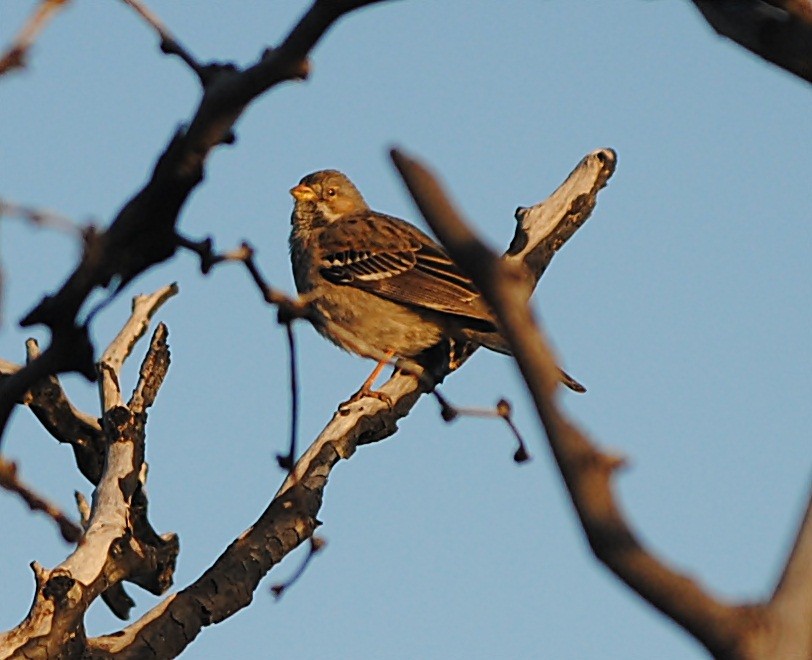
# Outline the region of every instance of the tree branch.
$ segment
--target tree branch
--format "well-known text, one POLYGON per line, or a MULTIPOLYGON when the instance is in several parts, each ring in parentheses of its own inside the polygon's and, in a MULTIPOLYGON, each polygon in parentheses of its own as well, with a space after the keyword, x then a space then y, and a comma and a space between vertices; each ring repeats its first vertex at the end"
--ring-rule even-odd
POLYGON ((123 401, 118 376, 125 360, 129 357, 136 343, 144 334, 148 328, 152 317, 167 300, 178 293, 178 285, 174 283, 161 289, 150 295, 139 295, 134 297, 132 305, 132 313, 126 324, 105 351, 99 362, 101 408, 104 413, 113 408, 123 406, 123 401))
MULTIPOLYGON (((396 433, 398 420, 408 414, 421 395, 428 392, 448 374, 448 348, 440 347, 435 353, 424 355, 420 365, 426 370, 423 378, 398 370, 381 388, 392 400, 391 407, 377 399, 365 398, 339 409, 319 436, 299 459, 270 504, 254 525, 241 534, 203 575, 187 588, 165 600, 133 624, 116 634, 88 640, 88 646, 94 654, 139 657, 159 644, 164 653, 177 654, 197 636, 203 627, 219 622, 250 603, 253 593, 263 576, 288 553, 311 536, 319 525, 317 518, 331 470, 340 460, 350 458, 359 446, 382 440, 396 433)), ((590 167, 581 171, 585 188, 591 189, 600 176, 604 182, 612 172, 590 167)), ((265 298, 278 302, 285 297, 274 291, 268 296, 268 286, 255 266, 252 276, 265 298)), ((566 223, 572 215, 565 212, 573 204, 561 204, 561 223, 566 223)), ((541 232, 530 231, 533 240, 551 240, 541 232)), ((300 303, 293 308, 301 313, 307 308, 300 303)), ((559 223, 551 223, 552 233, 559 229, 559 223)), ((532 253, 537 246, 528 244, 528 253, 532 253)))
POLYGON ((775 657, 809 657, 812 653, 812 491, 797 534, 793 548, 787 560, 783 573, 767 606, 767 615, 772 619, 775 633, 767 650, 775 657))
POLYGON ((807 0, 692 0, 706 20, 717 33, 730 39, 759 56, 807 81, 812 83, 812 7, 807 0))
MULTIPOLYGON (((94 485, 98 483, 103 468, 105 439, 98 418, 83 412, 74 407, 66 395, 58 378, 54 376, 47 376, 22 396, 18 403, 28 406, 41 424, 58 442, 71 445, 77 465, 82 474, 94 485)), ((20 366, 0 359, 0 382, 20 370, 20 366)), ((33 361, 39 354, 38 344, 33 338, 26 341, 28 359, 33 361)))
POLYGON ((75 523, 57 506, 36 493, 19 479, 16 464, 0 458, 0 487, 19 495, 20 497, 32 511, 42 511, 55 522, 65 542, 74 543, 78 541, 82 532, 81 528, 75 523))
MULTIPOLYGON (((434 177, 423 165, 397 151, 393 157, 426 220, 463 270, 471 277, 495 311, 533 398, 550 446, 593 552, 612 571, 642 597, 692 634, 717 657, 779 657, 754 653, 758 645, 777 641, 776 630, 767 625, 758 626, 756 620, 768 623, 758 607, 729 605, 712 596, 695 581, 671 568, 643 546, 629 525, 614 496, 611 477, 622 461, 599 450, 557 406, 554 361, 521 291, 516 287, 517 273, 513 266, 490 252, 472 232, 448 200, 434 177)), ((806 555, 806 541, 799 540, 800 554, 806 555)), ((807 651, 798 657, 807 657, 811 647, 799 645, 807 651)), ((809 636, 808 620, 803 635, 809 636)))
POLYGON ((205 85, 206 81, 206 71, 176 39, 155 13, 138 0, 121 0, 142 17, 146 23, 155 30, 160 39, 160 48, 164 53, 176 55, 182 59, 197 75, 201 83, 205 85))
POLYGON ((33 46, 36 39, 47 23, 70 0, 41 0, 27 22, 6 52, 0 56, 0 76, 16 68, 23 68, 26 64, 25 59, 29 49, 33 46))
POLYGON ((173 256, 179 244, 176 227, 179 214, 190 194, 202 180, 206 161, 211 151, 220 144, 233 141, 233 126, 249 103, 280 82, 307 77, 306 57, 318 41, 332 25, 348 12, 383 0, 315 0, 278 49, 267 49, 256 63, 243 70, 233 65, 210 65, 206 68, 202 98, 187 127, 179 129, 157 161, 149 182, 126 203, 107 230, 97 234, 88 232, 83 256, 79 264, 57 292, 45 298, 21 320, 23 327, 42 323, 52 331, 52 343, 39 358, 22 369, 0 387, 0 443, 15 402, 37 382, 46 376, 75 371, 94 381, 93 352, 85 327, 77 326, 76 318, 81 307, 95 288, 113 286, 112 297, 122 290, 133 278, 173 256))
POLYGON ((146 324, 161 304, 178 290, 172 284, 149 296, 139 296, 134 299, 132 315, 122 330, 107 349, 99 366, 101 377, 100 394, 103 413, 102 424, 105 440, 104 468, 93 496, 92 504, 81 539, 73 553, 52 571, 34 566, 37 583, 36 596, 26 619, 14 629, 0 635, 0 657, 80 657, 86 645, 84 618, 87 608, 101 595, 117 615, 126 619, 133 602, 123 589, 122 580, 131 581, 155 594, 162 594, 171 584, 179 546, 176 534, 157 535, 147 519, 147 501, 145 491, 146 469, 144 458, 146 408, 153 400, 168 365, 165 325, 158 326, 141 368, 141 376, 133 396, 134 408, 123 406, 119 380, 121 366, 139 337, 143 336, 146 324))

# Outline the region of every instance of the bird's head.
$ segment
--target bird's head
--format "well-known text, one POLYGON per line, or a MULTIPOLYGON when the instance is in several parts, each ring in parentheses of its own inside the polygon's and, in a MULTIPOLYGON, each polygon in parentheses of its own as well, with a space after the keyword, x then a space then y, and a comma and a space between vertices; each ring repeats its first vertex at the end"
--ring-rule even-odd
POLYGON ((294 197, 297 210, 314 209, 319 216, 326 222, 332 222, 351 213, 368 209, 366 202, 360 193, 350 180, 342 173, 336 170, 322 170, 303 177, 298 185, 291 189, 290 193, 294 197))

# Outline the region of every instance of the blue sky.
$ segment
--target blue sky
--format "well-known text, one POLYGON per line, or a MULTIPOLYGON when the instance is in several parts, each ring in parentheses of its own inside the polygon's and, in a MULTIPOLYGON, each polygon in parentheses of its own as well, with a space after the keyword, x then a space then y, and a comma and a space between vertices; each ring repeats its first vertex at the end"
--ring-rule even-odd
MULTIPOLYGON (((787 552, 810 486, 810 300, 809 86, 713 34, 689 2, 398 1, 360 11, 342 21, 313 52, 311 80, 279 86, 253 105, 237 126, 238 142, 211 155, 206 179, 183 210, 181 226, 191 236, 212 235, 222 249, 249 238, 270 281, 292 291, 287 252, 291 186, 309 171, 331 167, 348 173, 375 209, 421 222, 386 154, 394 143, 427 160, 443 179, 468 218, 495 246, 505 247, 512 233, 513 209, 544 199, 586 152, 605 145, 618 150, 618 169, 589 221, 555 259, 533 300, 565 366, 590 389, 584 396, 564 394, 565 406, 601 445, 628 456, 630 467, 618 477, 618 493, 634 526, 653 549, 726 599, 758 599, 769 593, 787 552)), ((512 361, 482 350, 443 387, 453 401, 470 406, 510 398, 535 460, 521 467, 511 463, 512 439, 500 424, 482 419, 443 424, 434 401, 424 399, 393 438, 360 451, 333 472, 320 518, 328 545, 293 589, 276 603, 267 588, 294 571, 299 553, 271 572, 248 609, 203 633, 186 652, 192 658, 290 656, 306 658, 703 658, 700 646, 629 591, 591 557, 512 361)), ((283 477, 273 458, 284 446, 289 416, 284 335, 240 269, 225 267, 204 278, 186 254, 140 278, 93 326, 98 346, 111 339, 127 315, 129 296, 177 280, 182 291, 158 315, 169 325, 173 363, 147 427, 151 517, 157 529, 181 534, 177 587, 188 585, 262 511, 283 477)), ((0 195, 104 226, 144 180, 171 133, 192 115, 200 89, 179 61, 160 55, 154 36, 124 4, 76 1, 41 35, 25 72, 0 80, 0 195)), ((149 4, 199 58, 248 63, 287 32, 307 2, 186 3, 152 0, 149 4)), ((21 361, 25 336, 15 323, 39 297, 57 287, 76 261, 79 247, 70 237, 2 220, 3 310, 0 356, 21 361)), ((13 535, 0 560, 0 628, 13 627, 26 614, 34 585, 28 562, 53 566, 69 551, 49 524, 0 492, 0 516, 13 535)), ((302 439, 313 438, 368 372, 372 363, 343 353, 301 324, 302 439)), ((74 488, 89 494, 69 455, 20 409, 3 447, 37 489, 70 508, 74 488)), ((0 40, 7 44, 33 2, 2 3, 0 40)), ((69 394, 89 413, 98 410, 94 387, 68 376, 69 394)), ((91 635, 114 630, 119 624, 97 603, 88 619, 91 635)), ((158 600, 132 587, 140 615, 158 600)), ((141 352, 125 372, 133 384, 141 352)))

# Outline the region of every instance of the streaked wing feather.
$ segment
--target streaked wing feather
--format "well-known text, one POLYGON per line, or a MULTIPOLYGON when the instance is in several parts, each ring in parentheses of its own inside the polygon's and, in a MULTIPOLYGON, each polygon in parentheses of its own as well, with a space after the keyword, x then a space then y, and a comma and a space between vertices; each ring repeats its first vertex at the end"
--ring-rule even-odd
POLYGON ((367 213, 360 216, 353 216, 326 227, 319 238, 322 257, 321 274, 332 283, 354 286, 393 301, 492 323, 492 315, 472 283, 456 266, 441 248, 422 232, 401 220, 380 214, 367 213))
POLYGON ((398 276, 372 283, 372 286, 359 286, 364 289, 391 300, 444 313, 467 317, 489 323, 493 321, 491 314, 478 295, 472 296, 469 291, 416 268, 398 276))

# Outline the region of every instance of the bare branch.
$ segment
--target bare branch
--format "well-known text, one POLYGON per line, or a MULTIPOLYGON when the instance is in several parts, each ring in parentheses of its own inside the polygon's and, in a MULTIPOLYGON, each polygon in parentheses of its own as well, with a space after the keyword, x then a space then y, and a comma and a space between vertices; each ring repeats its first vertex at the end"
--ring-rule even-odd
POLYGON ((216 146, 234 140, 233 127, 249 103, 280 82, 304 78, 308 73, 307 57, 310 51, 332 25, 348 12, 383 0, 315 0, 278 49, 267 49, 256 63, 243 70, 231 65, 210 65, 206 67, 202 99, 186 127, 179 129, 159 158, 148 183, 125 204, 107 230, 99 234, 89 232, 86 236, 85 252, 79 264, 56 293, 46 297, 21 320, 23 327, 42 323, 52 331, 52 343, 40 357, 6 381, 0 391, 0 442, 15 403, 32 385, 46 376, 75 371, 94 381, 93 350, 85 328, 77 326, 76 319, 81 307, 95 288, 115 285, 110 295, 111 299, 139 274, 173 256, 180 244, 175 229, 179 214, 188 197, 202 180, 207 157, 216 146))
POLYGON ((582 159, 563 183, 545 200, 531 207, 518 207, 515 213, 517 225, 513 239, 503 259, 509 263, 523 262, 531 270, 534 285, 544 272, 554 256, 590 216, 597 202, 597 194, 605 186, 615 170, 617 161, 616 153, 612 149, 602 148, 589 153, 582 159))
POLYGON ((76 543, 81 536, 82 532, 81 528, 71 520, 67 516, 59 507, 36 493, 19 479, 17 472, 17 465, 0 457, 0 487, 19 495, 20 497, 32 511, 42 511, 56 523, 64 540, 70 543, 76 543))
POLYGON ((0 381, 0 446, 2 442, 2 432, 15 405, 23 399, 27 392, 46 379, 60 373, 75 371, 84 375, 91 380, 95 380, 95 367, 93 367, 93 349, 88 334, 87 327, 68 323, 52 334, 52 341, 48 348, 25 366, 16 370, 0 381))
MULTIPOLYGON (((179 546, 176 534, 158 535, 147 519, 146 466, 144 462, 146 410, 152 402, 168 366, 165 325, 156 329, 133 396, 133 409, 121 404, 120 368, 156 310, 178 290, 172 284, 148 296, 135 296, 131 317, 106 351, 100 364, 104 443, 103 471, 94 492, 89 513, 82 497, 76 497, 83 519, 81 539, 74 552, 52 571, 36 567, 37 593, 28 616, 18 627, 0 635, 0 657, 26 655, 35 649, 41 657, 71 657, 81 654, 85 646, 84 615, 91 603, 100 595, 118 617, 126 618, 134 603, 124 590, 122 581, 130 581, 157 595, 164 593, 171 584, 179 546)), ((33 364, 37 363, 36 348, 31 345, 33 364)))
POLYGON ((767 608, 768 615, 774 623, 775 634, 772 641, 778 641, 768 649, 773 657, 809 657, 812 653, 812 491, 791 553, 787 560, 785 568, 767 608))
MULTIPOLYGON (((28 406, 49 434, 59 442, 71 445, 77 465, 84 476, 94 485, 98 483, 103 468, 106 440, 98 418, 76 408, 67 397, 58 378, 54 376, 47 376, 22 396, 18 403, 28 406)), ((0 360, 0 381, 18 372, 22 367, 5 360, 0 360)), ((39 348, 35 339, 28 339, 26 344, 28 362, 39 358, 39 348)))
MULTIPOLYGON (((95 485, 100 478, 104 460, 104 435, 97 417, 78 410, 70 401, 64 391, 59 380, 54 376, 49 376, 35 384, 23 397, 21 403, 28 406, 46 430, 59 442, 71 445, 77 465, 84 476, 95 485)), ((35 339, 28 339, 26 343, 28 361, 32 361, 39 356, 39 348, 35 339)), ((8 375, 19 371, 19 366, 4 362, 0 367, 0 375, 8 375)))
POLYGON ((7 199, 0 198, 0 217, 19 218, 35 226, 54 229, 73 236, 82 236, 85 230, 80 224, 68 217, 54 211, 19 204, 7 199))
POLYGON ((808 82, 812 82, 812 7, 807 0, 692 0, 696 6, 714 30, 721 35, 729 38, 745 48, 808 82))
POLYGON ((35 646, 54 657, 84 644, 83 621, 85 611, 92 601, 114 584, 136 572, 138 567, 150 558, 149 551, 133 532, 129 523, 130 505, 134 492, 133 466, 138 463, 138 449, 132 433, 134 427, 118 413, 116 425, 122 435, 110 444, 104 473, 94 494, 92 510, 87 530, 73 554, 53 570, 40 569, 35 600, 27 618, 19 627, 0 635, 0 649, 6 653, 22 655, 35 646))
MULTIPOLYGON (((311 536, 319 524, 317 520, 329 474, 338 462, 353 455, 358 446, 385 439, 396 432, 398 420, 408 413, 422 394, 428 392, 448 374, 448 346, 440 346, 435 353, 424 355, 418 368, 424 369, 424 377, 418 378, 398 369, 382 389, 392 401, 392 407, 375 398, 365 398, 340 408, 320 435, 302 455, 268 507, 255 524, 240 535, 202 576, 187 588, 165 600, 132 625, 116 634, 88 640, 89 648, 100 653, 120 653, 135 656, 147 652, 158 642, 167 654, 177 654, 190 643, 204 627, 221 621, 251 602, 252 595, 262 577, 289 552, 311 536)), ((293 301, 269 287, 253 262, 249 249, 246 264, 265 300, 290 306, 290 311, 306 318, 307 301, 293 301)))
POLYGON ((70 0, 41 0, 29 19, 6 52, 0 56, 0 76, 16 68, 21 68, 25 66, 25 59, 28 51, 32 46, 38 35, 44 28, 49 20, 62 8, 67 4, 70 0))
POLYGON ((514 265, 492 253, 472 232, 448 199, 434 176, 419 162, 395 150, 393 158, 424 217, 458 264, 475 283, 494 310, 534 400, 551 448, 588 540, 597 557, 638 594, 692 634, 718 657, 743 657, 752 631, 752 621, 743 608, 727 605, 709 594, 695 581, 669 567, 643 546, 630 527, 614 497, 611 477, 621 462, 602 452, 561 412, 555 400, 556 386, 555 363, 526 302, 526 295, 515 284, 521 277, 514 265))
POLYGON ((514 454, 514 461, 518 463, 524 462, 530 459, 525 443, 518 429, 512 419, 512 408, 507 400, 501 399, 494 408, 462 407, 451 404, 436 388, 433 393, 441 407, 441 415, 444 421, 451 422, 457 419, 461 416, 487 418, 498 418, 503 419, 515 437, 518 446, 514 454))
POLYGON ((99 369, 100 377, 99 381, 102 409, 105 413, 112 408, 123 405, 119 380, 119 372, 125 360, 131 353, 134 346, 147 330, 152 317, 163 303, 178 292, 177 284, 171 284, 150 295, 140 295, 133 298, 132 313, 128 321, 116 337, 106 349, 99 362, 99 369))
POLYGON ((170 354, 167 342, 168 328, 164 323, 159 323, 154 332, 149 349, 142 363, 139 373, 139 379, 128 404, 129 408, 136 414, 142 413, 152 406, 167 373, 170 361, 170 354))
POLYGON ((161 20, 144 4, 138 0, 121 0, 126 4, 136 11, 157 33, 160 39, 160 46, 162 51, 168 54, 173 54, 179 57, 195 72, 202 83, 206 82, 204 69, 176 39, 161 20))

